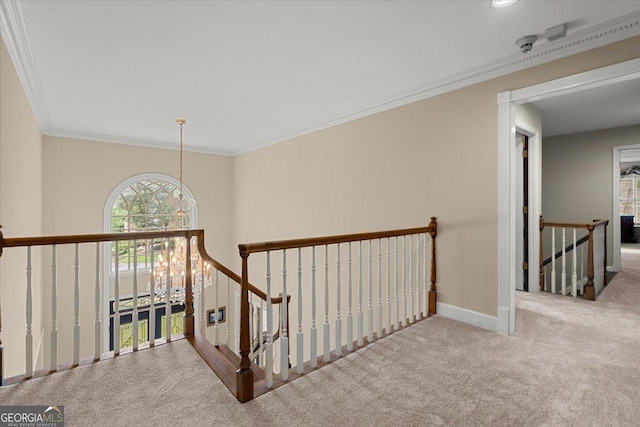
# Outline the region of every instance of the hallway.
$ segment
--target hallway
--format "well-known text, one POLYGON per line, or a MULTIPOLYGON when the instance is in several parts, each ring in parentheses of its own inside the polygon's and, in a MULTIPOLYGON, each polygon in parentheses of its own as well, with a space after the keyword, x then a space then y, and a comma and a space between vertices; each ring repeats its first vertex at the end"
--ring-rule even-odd
MULTIPOLYGON (((64 404, 67 426, 184 425, 206 426, 305 425, 391 425, 566 426, 640 425, 640 309, 640 267, 627 266, 618 274, 595 302, 547 294, 517 293, 517 334, 509 337, 436 316, 412 326, 244 405, 238 403, 185 340, 0 389, 0 401, 4 405, 31 404, 64 404)), ((623 254, 623 263, 631 262, 631 255, 623 254)))

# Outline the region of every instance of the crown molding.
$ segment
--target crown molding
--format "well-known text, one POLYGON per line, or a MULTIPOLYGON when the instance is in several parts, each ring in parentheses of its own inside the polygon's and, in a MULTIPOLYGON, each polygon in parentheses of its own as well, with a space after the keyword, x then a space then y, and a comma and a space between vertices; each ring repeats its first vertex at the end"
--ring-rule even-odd
MULTIPOLYGON (((516 53, 432 82, 390 96, 346 114, 336 116, 309 126, 292 130, 273 137, 251 142, 237 149, 218 149, 196 146, 185 146, 185 151, 230 156, 238 155, 384 111, 479 83, 579 53, 629 38, 640 35, 640 10, 585 29, 553 42, 540 43, 528 54, 516 53)), ((0 5, 0 33, 6 45, 42 133, 46 135, 165 149, 176 149, 172 144, 157 141, 72 131, 54 128, 51 122, 46 101, 24 23, 20 0, 1 0, 0 5)))
POLYGON ((236 155, 241 154, 361 118, 377 113, 459 89, 569 56, 640 35, 640 10, 574 33, 556 41, 534 45, 534 49, 529 54, 516 53, 432 82, 396 94, 358 110, 317 123, 313 125, 288 132, 275 137, 253 142, 232 152, 236 155))
POLYGON ((51 128, 51 123, 45 95, 41 85, 40 79, 23 18, 21 2, 15 0, 2 0, 0 4, 0 33, 4 41, 15 68, 17 74, 33 111, 36 120, 41 130, 51 128))
MULTIPOLYGON (((49 129, 43 133, 43 135, 55 137, 78 139, 105 143, 109 143, 132 146, 137 146, 147 148, 174 150, 178 150, 179 146, 175 143, 166 142, 135 138, 85 132, 79 132, 67 130, 53 129, 49 129)), ((233 156, 233 151, 221 149, 184 144, 184 151, 196 153, 227 156, 233 156)))

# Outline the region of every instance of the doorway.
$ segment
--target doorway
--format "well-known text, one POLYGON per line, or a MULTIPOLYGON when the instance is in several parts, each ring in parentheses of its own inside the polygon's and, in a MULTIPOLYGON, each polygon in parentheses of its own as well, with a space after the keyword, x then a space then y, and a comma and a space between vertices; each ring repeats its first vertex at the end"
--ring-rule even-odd
MULTIPOLYGON (((517 264, 518 230, 516 226, 520 208, 517 203, 517 183, 518 157, 515 131, 516 127, 515 110, 516 106, 530 102, 585 90, 624 81, 640 78, 640 59, 632 60, 517 90, 504 92, 498 95, 499 113, 499 169, 498 173, 499 189, 498 211, 499 215, 498 244, 499 248, 498 265, 498 308, 497 331, 511 336, 515 331, 515 296, 517 271, 521 269, 517 264)), ((538 217, 529 210, 529 242, 540 238, 539 228, 532 224, 531 216, 538 217)), ((614 233, 619 230, 619 217, 614 216, 614 233)), ((536 254, 529 251, 530 258, 536 254)))
POLYGON ((518 274, 516 280, 516 290, 529 292, 529 180, 529 164, 528 153, 529 137, 522 133, 516 131, 516 151, 522 160, 518 162, 517 185, 518 189, 517 196, 517 205, 522 208, 517 220, 517 229, 521 233, 517 240, 517 263, 522 268, 518 270, 518 274))

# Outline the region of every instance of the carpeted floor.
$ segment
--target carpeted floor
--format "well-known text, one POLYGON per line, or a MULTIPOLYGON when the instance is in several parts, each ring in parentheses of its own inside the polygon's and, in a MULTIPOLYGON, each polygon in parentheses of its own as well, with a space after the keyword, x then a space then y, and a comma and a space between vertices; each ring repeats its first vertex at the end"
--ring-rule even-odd
POLYGON ((547 294, 517 293, 516 335, 507 337, 436 316, 379 341, 330 365, 243 405, 237 402, 185 340, 1 389, 0 404, 65 405, 66 426, 119 426, 132 425, 165 426, 258 426, 281 425, 412 426, 640 426, 640 254, 623 253, 623 271, 617 275, 595 303, 547 294))

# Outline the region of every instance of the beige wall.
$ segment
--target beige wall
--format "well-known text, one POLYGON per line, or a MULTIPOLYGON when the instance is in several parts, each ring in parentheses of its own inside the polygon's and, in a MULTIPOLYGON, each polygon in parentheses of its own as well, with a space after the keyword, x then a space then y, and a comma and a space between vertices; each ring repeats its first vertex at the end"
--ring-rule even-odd
POLYGON ((439 217, 438 256, 439 301, 493 316, 497 314, 497 209, 498 129, 497 94, 638 57, 640 38, 636 38, 577 55, 364 118, 236 157, 234 171, 234 241, 255 241, 394 228, 426 224, 430 215, 439 217))
MULTIPOLYGON (((561 222, 588 222, 595 218, 612 220, 613 197, 612 193, 613 157, 613 147, 627 145, 640 144, 640 125, 543 138, 543 214, 548 221, 561 222)), ((611 266, 612 254, 612 238, 608 242, 608 259, 611 266)), ((607 228, 611 236, 612 222, 607 228)))
MULTIPOLYGON (((78 234, 103 232, 104 207, 108 196, 117 185, 131 176, 146 173, 163 173, 177 178, 178 166, 178 151, 148 148, 57 137, 44 136, 44 208, 46 212, 43 220, 45 234, 78 234)), ((231 263, 232 247, 230 228, 232 220, 232 177, 233 161, 231 157, 185 152, 184 157, 184 183, 193 193, 196 198, 199 218, 197 227, 206 229, 206 246, 209 253, 224 263, 231 263)))
MULTIPOLYGON (((42 235, 42 137, 38 126, 4 43, 0 42, 0 222, 6 237, 42 235)), ((4 374, 7 378, 25 371, 25 354, 26 250, 10 248, 4 250, 0 275, 0 286, 2 325, 0 335, 4 348, 4 374)), ((37 267, 40 263, 40 252, 34 249, 32 262, 34 267, 33 277, 33 320, 34 352, 36 352, 42 335, 42 292, 41 273, 37 267)))
MULTIPOLYGON (((138 174, 156 172, 178 177, 178 152, 174 150, 155 149, 56 137, 44 136, 44 199, 44 234, 82 234, 103 232, 104 209, 108 196, 115 187, 127 178, 138 174)), ((232 180, 233 158, 224 156, 184 153, 184 183, 192 192, 197 201, 198 215, 198 227, 206 230, 206 248, 211 255, 228 266, 234 254, 231 238, 232 206, 232 180)), ((83 298, 81 303, 82 347, 82 355, 91 355, 93 350, 93 287, 95 272, 93 265, 94 249, 90 248, 84 255, 81 266, 91 266, 82 270, 83 298)), ((70 249, 61 259, 58 274, 60 302, 70 308, 73 300, 72 255, 70 249)), ((72 310, 67 309, 60 312, 61 360, 70 358, 73 318, 72 310)), ((124 276, 120 295, 132 295, 131 278, 124 276)), ((146 289, 146 282, 141 275, 138 286, 141 291, 146 289)), ((208 300, 213 301, 208 292, 208 300)))

